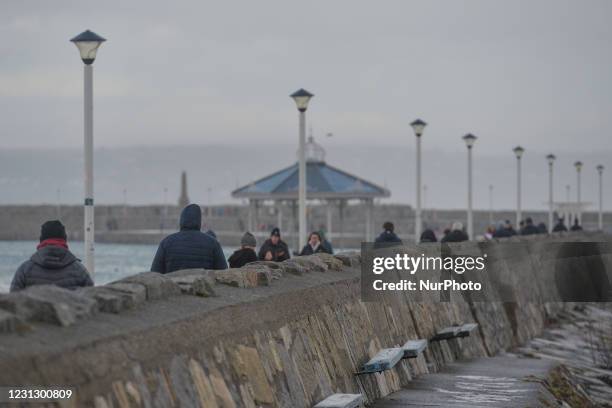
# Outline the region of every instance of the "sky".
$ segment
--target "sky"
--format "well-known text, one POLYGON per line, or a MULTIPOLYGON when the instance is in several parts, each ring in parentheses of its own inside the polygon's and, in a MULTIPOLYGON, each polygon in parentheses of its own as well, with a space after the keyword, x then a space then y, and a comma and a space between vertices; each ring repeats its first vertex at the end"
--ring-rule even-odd
MULTIPOLYGON (((538 160, 551 151, 565 157, 568 162, 593 155, 611 170, 612 54, 611 2, 605 0, 573 1, 562 0, 538 1, 461 0, 447 1, 266 1, 99 1, 2 1, 0 11, 0 149, 49 149, 78 152, 82 145, 82 63, 69 39, 87 28, 107 38, 94 64, 95 145, 99 148, 181 145, 242 147, 270 146, 257 160, 287 162, 280 157, 297 144, 297 110, 288 95, 302 86, 315 94, 307 112, 309 124, 317 135, 334 134, 325 141, 328 148, 341 152, 347 147, 414 148, 414 138, 409 123, 418 116, 429 123, 423 136, 424 147, 454 157, 466 152, 460 136, 470 132, 478 136, 474 151, 495 165, 493 158, 511 156, 513 146, 520 144, 538 160)), ((9 191, 0 201, 16 201, 20 197, 9 191)))

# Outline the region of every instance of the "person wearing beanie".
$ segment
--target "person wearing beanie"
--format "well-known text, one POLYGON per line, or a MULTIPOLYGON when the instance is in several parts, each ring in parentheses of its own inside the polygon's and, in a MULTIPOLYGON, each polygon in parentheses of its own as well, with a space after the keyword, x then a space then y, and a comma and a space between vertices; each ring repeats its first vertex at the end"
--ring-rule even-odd
POLYGON ((274 228, 271 232, 269 240, 268 238, 261 247, 258 256, 260 260, 273 261, 281 262, 290 258, 290 253, 287 244, 281 240, 279 228, 274 228))
POLYGON ((375 242, 378 244, 402 244, 401 239, 395 234, 394 229, 394 223, 386 221, 383 225, 383 232, 376 238, 375 242))
POLYGON ((15 292, 34 285, 51 284, 69 289, 87 286, 93 286, 93 282, 83 264, 70 252, 67 242, 67 236, 64 225, 58 220, 52 220, 44 223, 41 227, 41 232, 36 252, 17 269, 11 284, 10 291, 15 292))
POLYGON ((183 209, 180 216, 180 231, 168 236, 161 241, 151 266, 151 271, 163 274, 185 269, 227 269, 227 263, 221 245, 213 235, 201 231, 202 223, 202 215, 200 206, 196 204, 190 204, 183 209))
POLYGON ((254 235, 250 232, 246 232, 243 236, 240 243, 241 244, 241 248, 237 250, 232 254, 228 260, 230 268, 239 268, 251 262, 259 260, 255 251, 256 245, 256 239, 254 235))

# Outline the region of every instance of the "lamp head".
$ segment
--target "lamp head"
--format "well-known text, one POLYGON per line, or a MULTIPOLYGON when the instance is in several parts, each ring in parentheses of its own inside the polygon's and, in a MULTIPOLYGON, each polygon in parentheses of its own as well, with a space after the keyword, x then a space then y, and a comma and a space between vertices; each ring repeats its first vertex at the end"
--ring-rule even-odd
POLYGON ((468 149, 471 149, 475 142, 477 138, 476 136, 470 133, 467 134, 462 137, 462 138, 465 142, 468 149))
POLYGON ((307 109, 309 101, 314 95, 302 88, 290 95, 291 98, 293 98, 299 111, 304 113, 307 109))
POLYGON ((522 157, 522 156, 525 150, 524 148, 520 146, 516 146, 513 150, 518 160, 519 159, 522 157))
POLYGON ((74 43, 78 49, 80 54, 81 58, 86 65, 91 65, 94 61, 96 57, 97 51, 101 44, 107 40, 88 29, 80 34, 69 40, 74 43))
POLYGON ((575 167, 578 172, 580 172, 582 168, 583 164, 581 161, 576 161, 574 164, 575 167))
POLYGON ((412 127, 416 136, 419 137, 422 135, 424 129, 427 125, 427 123, 420 119, 415 119, 411 124, 412 127))

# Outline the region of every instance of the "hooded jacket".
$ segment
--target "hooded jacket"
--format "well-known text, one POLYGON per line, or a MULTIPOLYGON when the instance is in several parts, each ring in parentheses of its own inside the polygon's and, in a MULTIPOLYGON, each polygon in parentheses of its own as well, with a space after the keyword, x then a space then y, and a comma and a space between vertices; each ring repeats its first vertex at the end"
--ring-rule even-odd
POLYGON ((28 261, 24 262, 17 270, 12 281, 10 289, 11 292, 21 290, 33 285, 50 284, 56 285, 68 289, 73 289, 85 286, 93 286, 93 282, 86 269, 76 257, 66 248, 59 246, 46 246, 37 250, 28 261))
POLYGON ((161 241, 151 267, 152 272, 167 273, 184 269, 227 269, 227 263, 221 247, 218 241, 210 235, 200 231, 202 218, 200 206, 191 203, 181 211, 180 222, 180 231, 170 235, 161 241))
POLYGON ((402 242, 401 240, 393 231, 385 230, 376 238, 375 242, 378 243, 396 243, 401 244, 402 242))
POLYGON ((422 233, 420 238, 420 242, 423 243, 433 243, 437 242, 437 238, 434 232, 430 229, 425 229, 422 233))
POLYGON ((521 231, 521 235, 533 235, 541 233, 540 229, 534 225, 532 224, 526 224, 524 228, 521 231))

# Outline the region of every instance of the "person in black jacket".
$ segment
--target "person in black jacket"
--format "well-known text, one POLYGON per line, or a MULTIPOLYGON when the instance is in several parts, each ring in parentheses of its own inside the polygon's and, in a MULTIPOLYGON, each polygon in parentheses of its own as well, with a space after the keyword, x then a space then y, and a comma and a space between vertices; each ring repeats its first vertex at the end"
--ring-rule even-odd
POLYGON ((259 260, 255 251, 256 245, 256 239, 254 235, 247 231, 243 236, 241 240, 241 248, 233 253, 228 260, 230 268, 239 268, 243 266, 248 263, 253 262, 259 260))
POLYGON ((201 232, 202 216, 200 206, 191 203, 182 210, 180 218, 180 231, 168 236, 161 241, 151 267, 152 272, 167 273, 184 269, 227 269, 227 263, 219 242, 209 234, 201 232))
POLYGON ((527 217, 525 221, 524 227, 521 230, 521 235, 532 235, 539 234, 540 230, 533 223, 533 221, 531 217, 527 217))
POLYGON ((426 228, 422 233, 420 238, 420 242, 423 243, 433 243, 437 242, 437 238, 433 230, 426 228))
POLYGON ((497 227, 494 233, 493 234, 493 238, 507 238, 513 236, 512 232, 509 229, 507 224, 503 222, 500 222, 497 227))
POLYGON ((540 234, 546 234, 548 231, 548 229, 545 223, 544 222, 540 222, 537 226, 538 229, 540 234))
POLYGON ((559 218, 556 225, 554 226, 553 231, 554 232, 567 232, 567 228, 564 224, 564 220, 563 218, 559 218))
POLYGON ((321 240, 322 245, 326 248, 328 253, 331 254, 335 253, 334 252, 333 247, 330 241, 326 239, 326 236, 324 231, 320 229, 319 233, 321 240))
POLYGON ((281 240, 279 228, 274 228, 271 232, 270 238, 266 240, 260 249, 258 256, 260 260, 274 261, 281 262, 290 258, 290 253, 287 244, 281 240))
POLYGON ((317 253, 330 253, 327 247, 323 245, 321 237, 318 232, 312 232, 309 237, 308 243, 305 245, 300 253, 300 256, 311 255, 317 253))
POLYGON ((68 250, 66 230, 62 223, 57 220, 44 222, 41 228, 41 233, 37 250, 28 261, 24 262, 17 270, 11 284, 10 291, 12 292, 24 289, 30 286, 44 284, 51 284, 69 289, 75 289, 79 287, 93 286, 93 282, 87 270, 75 256, 68 250))
POLYGON ((376 238, 375 242, 379 244, 401 244, 402 242, 400 238, 394 233, 394 224, 388 221, 383 224, 383 232, 376 238))
POLYGON ((460 222, 455 222, 452 226, 450 233, 444 237, 441 241, 442 243, 453 242, 461 242, 469 240, 469 237, 463 229, 463 224, 460 222))
POLYGON ((578 231, 582 231, 584 229, 580 226, 579 221, 577 217, 574 219, 574 223, 570 229, 570 231, 574 232, 578 231))

